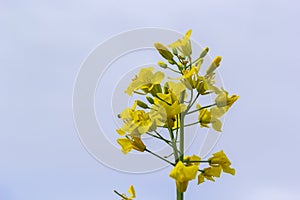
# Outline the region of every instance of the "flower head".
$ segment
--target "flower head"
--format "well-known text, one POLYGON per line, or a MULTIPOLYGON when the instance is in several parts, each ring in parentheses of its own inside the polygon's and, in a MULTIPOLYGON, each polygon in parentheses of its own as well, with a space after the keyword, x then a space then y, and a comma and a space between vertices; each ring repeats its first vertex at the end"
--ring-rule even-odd
POLYGON ((155 96, 154 101, 154 103, 152 107, 151 113, 156 116, 156 119, 159 119, 160 122, 163 123, 169 127, 173 127, 175 125, 176 117, 179 114, 185 110, 186 110, 186 105, 184 104, 180 104, 177 98, 177 97, 171 89, 168 94, 158 93, 156 98, 155 96))
POLYGON ((117 139, 117 141, 122 148, 121 150, 125 155, 133 149, 141 152, 145 151, 146 147, 142 141, 141 138, 137 137, 128 137, 124 138, 121 138, 117 139))
POLYGON ((153 129, 155 125, 154 125, 153 121, 150 117, 149 113, 147 113, 143 110, 136 110, 136 108, 139 102, 137 101, 136 100, 132 108, 127 108, 118 116, 123 120, 124 124, 120 129, 117 129, 117 131, 120 135, 124 135, 127 133, 133 136, 139 137, 142 133, 143 134, 149 130, 149 129, 153 129))
POLYGON ((150 68, 145 68, 141 69, 139 73, 136 77, 135 80, 134 78, 125 92, 129 95, 131 96, 134 91, 138 90, 142 90, 145 94, 150 92, 154 89, 156 85, 159 85, 164 78, 164 73, 159 71, 155 73, 151 72, 155 69, 152 67, 148 67, 150 68))
POLYGON ((237 95, 228 96, 228 92, 222 88, 222 89, 219 93, 215 100, 215 102, 218 107, 222 107, 226 106, 231 107, 235 101, 240 97, 237 95))
POLYGON ((198 176, 198 185, 206 181, 204 180, 206 179, 211 181, 215 181, 214 178, 215 177, 220 177, 220 176, 222 169, 222 168, 218 166, 216 167, 210 167, 203 169, 203 170, 198 176))
POLYGON ((172 178, 176 180, 176 184, 178 192, 185 192, 187 188, 188 184, 189 181, 195 179, 197 174, 198 168, 198 166, 196 165, 185 166, 180 160, 176 165, 171 171, 169 175, 172 178))
POLYGON ((198 110, 199 108, 199 115, 198 119, 200 123, 201 127, 205 127, 209 128, 209 124, 211 124, 213 129, 219 132, 221 132, 222 127, 222 123, 219 119, 219 117, 223 116, 217 110, 213 108, 211 109, 206 109, 208 108, 201 109, 201 107, 199 104, 196 106, 198 110))
POLYGON ((169 45, 170 48, 177 49, 185 56, 190 56, 192 54, 192 50, 191 45, 190 38, 192 31, 193 30, 188 30, 190 31, 187 31, 184 37, 169 45))
POLYGON ((128 198, 126 194, 120 194, 119 192, 115 191, 114 192, 121 197, 122 197, 122 200, 134 200, 132 199, 136 198, 135 190, 133 186, 134 185, 130 185, 129 190, 128 188, 128 192, 130 195, 128 198))
POLYGON ((181 72, 183 72, 183 75, 181 79, 188 89, 192 89, 196 88, 196 87, 198 84, 198 74, 199 68, 195 66, 193 66, 189 69, 185 69, 181 72))
POLYGON ((231 163, 230 161, 224 152, 225 151, 220 151, 218 152, 213 154, 213 158, 212 156, 208 161, 209 161, 211 166, 218 167, 220 166, 225 173, 229 173, 230 174, 235 175, 235 169, 231 168, 231 163))
POLYGON ((185 156, 184 158, 184 162, 185 162, 187 166, 191 166, 194 165, 199 166, 200 164, 201 159, 200 157, 196 155, 191 155, 193 156, 185 156))

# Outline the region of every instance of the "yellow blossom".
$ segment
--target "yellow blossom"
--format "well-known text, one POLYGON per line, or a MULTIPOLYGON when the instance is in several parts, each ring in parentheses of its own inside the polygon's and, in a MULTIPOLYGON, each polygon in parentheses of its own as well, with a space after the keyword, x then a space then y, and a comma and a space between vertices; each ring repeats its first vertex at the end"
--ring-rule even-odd
POLYGON ((122 148, 121 150, 125 155, 133 149, 141 152, 145 151, 146 147, 142 141, 139 137, 127 137, 125 138, 121 138, 117 139, 117 141, 122 148))
POLYGON ((197 104, 196 108, 201 110, 199 110, 199 115, 198 119, 202 127, 206 127, 209 128, 209 124, 211 124, 213 129, 219 132, 221 132, 222 127, 222 123, 219 119, 225 112, 222 114, 217 110, 213 108, 211 109, 206 109, 208 108, 201 109, 201 106, 198 104, 197 104))
POLYGON ((136 110, 136 107, 138 103, 136 100, 132 108, 127 108, 118 116, 124 121, 124 125, 121 128, 116 130, 120 135, 124 135, 127 133, 126 132, 133 136, 137 136, 137 137, 146 132, 150 129, 153 129, 155 125, 150 117, 149 113, 147 113, 143 110, 136 110))
POLYGON ((188 89, 191 89, 189 90, 196 88, 196 87, 198 84, 198 74, 199 68, 195 66, 192 66, 191 69, 186 69, 182 71, 183 73, 182 79, 181 79, 188 89))
POLYGON ((185 93, 186 87, 182 82, 179 82, 175 83, 177 82, 168 81, 166 84, 168 85, 168 89, 174 94, 179 102, 184 101, 182 100, 186 97, 185 93))
POLYGON ((185 156, 184 158, 184 162, 185 162, 187 166, 195 165, 199 166, 200 164, 201 159, 200 157, 196 155, 191 155, 193 156, 185 156))
POLYGON ((220 177, 220 176, 222 169, 222 168, 218 166, 216 167, 211 167, 203 169, 203 173, 202 171, 198 176, 198 184, 200 184, 204 182, 205 180, 206 179, 211 181, 215 181, 213 177, 220 177))
POLYGON ((209 86, 205 78, 201 76, 198 76, 198 80, 197 82, 196 89, 199 94, 204 95, 210 93, 206 90, 209 90, 209 86))
POLYGON ((223 170, 225 173, 229 173, 230 174, 235 175, 235 169, 231 168, 231 163, 230 161, 224 152, 225 151, 220 151, 218 152, 213 154, 213 157, 212 157, 208 160, 211 166, 216 166, 214 167, 220 166, 223 170))
POLYGON ((161 120, 159 121, 163 123, 169 127, 173 127, 175 125, 176 117, 177 115, 187 109, 185 104, 180 104, 178 100, 176 95, 170 89, 168 94, 157 93, 157 97, 154 98, 154 103, 150 112, 153 117, 156 116, 155 118, 161 120))
POLYGON ((156 85, 159 85, 164 78, 164 73, 159 71, 160 72, 153 73, 154 68, 152 67, 148 67, 150 68, 142 68, 139 73, 136 77, 135 80, 134 78, 125 92, 129 95, 131 96, 134 91, 138 90, 142 90, 145 94, 151 92, 151 90, 153 90, 156 85))
POLYGON ((237 95, 228 96, 228 92, 222 88, 222 92, 221 90, 215 100, 215 102, 218 107, 222 107, 226 106, 231 107, 234 102, 240 97, 237 95))
POLYGON ((134 185, 130 185, 129 190, 128 188, 128 192, 130 195, 128 198, 126 194, 122 194, 122 195, 118 193, 115 191, 116 193, 122 197, 122 200, 134 200, 132 199, 136 198, 135 190, 133 186, 134 185))
POLYGON ((190 38, 192 31, 193 30, 188 30, 190 31, 187 31, 184 37, 169 45, 168 46, 173 49, 178 49, 184 56, 188 56, 189 57, 192 53, 191 43, 190 38))
POLYGON ((171 171, 169 175, 172 178, 176 180, 176 184, 178 192, 185 192, 187 188, 188 184, 189 181, 195 179, 198 170, 198 166, 196 165, 185 166, 180 160, 176 165, 171 171))

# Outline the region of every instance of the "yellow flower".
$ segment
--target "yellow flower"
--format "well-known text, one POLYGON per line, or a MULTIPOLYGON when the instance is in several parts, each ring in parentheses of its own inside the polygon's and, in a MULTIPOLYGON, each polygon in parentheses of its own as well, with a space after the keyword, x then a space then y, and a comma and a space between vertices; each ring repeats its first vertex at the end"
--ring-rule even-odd
POLYGON ((220 113, 219 110, 218 110, 214 108, 210 109, 210 110, 206 108, 202 109, 200 108, 202 107, 198 104, 196 105, 197 109, 201 109, 199 112, 199 116, 198 119, 200 123, 201 127, 205 127, 209 128, 209 124, 211 124, 213 129, 219 132, 221 132, 222 126, 222 122, 217 118, 220 118, 225 112, 224 113, 220 113))
MULTIPOLYGON (((170 81, 169 81, 165 84, 167 84, 169 91, 171 91, 176 97, 176 99, 180 102, 184 100, 182 99, 184 99, 186 95, 182 93, 185 93, 186 87, 182 82, 176 82, 178 83, 170 81)), ((175 99, 175 97, 172 98, 175 99)))
POLYGON ((185 162, 187 166, 195 165, 198 166, 200 165, 200 162, 201 158, 200 157, 196 155, 191 155, 193 156, 185 156, 184 158, 184 162, 185 162))
POLYGON ((162 72, 157 72, 155 73, 151 72, 155 69, 152 67, 148 67, 150 68, 142 68, 136 78, 132 80, 132 81, 129 86, 125 92, 129 95, 131 96, 134 91, 138 90, 142 90, 145 94, 150 92, 154 89, 156 85, 159 85, 164 78, 164 73, 162 72))
POLYGON ((168 46, 173 49, 177 49, 185 56, 190 56, 192 54, 192 50, 191 45, 190 38, 192 31, 193 30, 189 30, 189 32, 188 30, 182 40, 180 39, 173 43, 168 46))
POLYGON ((132 199, 136 198, 135 190, 133 186, 134 185, 130 185, 129 190, 128 188, 128 193, 131 195, 128 197, 124 194, 122 194, 122 200, 134 200, 132 199))
POLYGON ((117 141, 122 148, 121 150, 125 155, 133 149, 141 152, 145 151, 146 147, 142 141, 139 137, 127 137, 125 138, 121 138, 117 139, 117 141))
POLYGON ((154 98, 154 103, 150 112, 152 117, 156 116, 156 119, 163 123, 169 127, 173 127, 175 125, 176 117, 177 115, 185 110, 186 110, 186 105, 182 104, 180 104, 178 100, 176 95, 170 89, 168 94, 157 93, 157 97, 154 98))
POLYGON ((136 110, 136 107, 138 103, 136 100, 132 108, 127 108, 118 116, 124 121, 124 125, 121 128, 116 130, 120 135, 124 135, 127 133, 126 132, 133 136, 139 137, 140 135, 146 133, 149 129, 153 129, 155 125, 154 125, 153 121, 150 117, 149 113, 147 113, 143 110, 136 110))
POLYGON ((180 160, 176 165, 171 171, 169 175, 172 178, 176 180, 176 184, 178 192, 185 192, 187 188, 188 184, 189 181, 195 179, 196 175, 197 175, 198 167, 197 165, 185 166, 180 160))
POLYGON ((196 87, 198 84, 199 79, 198 78, 198 74, 199 68, 194 66, 192 66, 191 69, 186 69, 182 71, 183 73, 182 79, 181 79, 188 89, 191 89, 189 90, 196 88, 196 87))
POLYGON ((203 173, 202 171, 198 176, 198 185, 204 182, 205 180, 206 179, 211 181, 215 181, 213 177, 220 177, 220 175, 222 170, 223 169, 219 166, 215 167, 211 167, 203 169, 203 173))
POLYGON ((218 151, 220 152, 214 153, 212 157, 208 159, 210 167, 203 169, 203 171, 198 176, 198 184, 204 183, 205 179, 212 181, 216 181, 214 179, 214 177, 220 177, 220 175, 223 169, 223 172, 235 175, 235 169, 234 169, 230 167, 231 163, 223 151, 218 151))
POLYGON ((217 97, 216 96, 215 102, 218 107, 222 107, 226 106, 231 107, 234 102, 240 97, 237 95, 228 96, 228 92, 222 88, 222 92, 221 90, 220 92, 217 97))
POLYGON ((217 167, 220 166, 223 170, 225 173, 229 173, 230 174, 235 175, 235 169, 234 169, 230 167, 231 163, 230 161, 224 152, 225 151, 220 151, 218 152, 213 154, 213 157, 212 157, 208 160, 211 166, 217 167))
POLYGON ((198 79, 196 87, 197 92, 202 95, 208 94, 210 93, 206 90, 209 90, 209 86, 205 78, 201 76, 199 76, 198 79))

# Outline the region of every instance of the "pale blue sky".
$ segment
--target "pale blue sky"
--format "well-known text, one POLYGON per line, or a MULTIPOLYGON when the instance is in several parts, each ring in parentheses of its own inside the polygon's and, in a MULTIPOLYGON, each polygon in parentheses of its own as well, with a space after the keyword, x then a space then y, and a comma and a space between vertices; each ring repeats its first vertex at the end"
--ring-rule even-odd
POLYGON ((191 1, 142 1, 138 0, 116 1, 8 1, 0 0, 0 6, 0 118, 1 122, 0 143, 0 200, 84 200, 117 199, 112 192, 114 188, 125 192, 130 184, 136 185, 138 200, 163 199, 174 199, 174 183, 168 176, 170 168, 155 173, 140 175, 123 174, 103 166, 91 157, 82 146, 75 130, 72 113, 72 94, 74 81, 81 64, 93 48, 113 35, 133 28, 150 27, 169 28, 183 33, 189 29, 194 29, 192 38, 204 46, 210 46, 212 56, 221 55, 225 58, 220 70, 225 87, 241 96, 234 108, 227 115, 223 135, 215 150, 225 149, 238 173, 235 177, 225 175, 215 183, 209 183, 199 186, 192 181, 185 199, 264 200, 299 200, 300 176, 298 172, 300 147, 299 124, 299 60, 300 30, 299 24, 300 12, 300 2, 295 0, 278 1, 274 0, 252 0, 240 1, 236 0, 191 1))

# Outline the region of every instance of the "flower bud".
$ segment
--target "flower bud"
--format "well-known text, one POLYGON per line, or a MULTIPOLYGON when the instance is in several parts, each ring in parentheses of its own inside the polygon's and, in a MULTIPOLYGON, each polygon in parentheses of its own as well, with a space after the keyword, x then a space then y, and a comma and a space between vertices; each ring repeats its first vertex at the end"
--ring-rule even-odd
POLYGON ((158 64, 160 67, 166 69, 167 68, 167 64, 161 61, 159 61, 158 64))
POLYGON ((178 52, 176 48, 173 48, 172 50, 173 54, 177 56, 178 54, 178 52))
POLYGON ((169 85, 167 81, 164 85, 164 93, 167 94, 169 93, 169 85))
POLYGON ((173 55, 163 44, 159 43, 155 43, 154 45, 156 49, 157 49, 161 56, 165 58, 165 59, 169 61, 169 60, 173 60, 173 55))
POLYGON ((138 150, 136 151, 144 152, 146 148, 146 147, 142 141, 139 137, 133 137, 132 139, 132 143, 133 149, 138 150))
POLYGON ((154 102, 153 98, 152 98, 148 96, 146 96, 147 101, 151 104, 154 104, 154 102))
POLYGON ((209 50, 209 48, 207 47, 205 47, 200 54, 199 58, 204 58, 207 54, 209 50))
POLYGON ((176 64, 174 63, 176 62, 172 59, 173 60, 168 60, 168 62, 172 65, 176 64))
POLYGON ((218 57, 215 57, 211 64, 208 68, 206 72, 208 74, 210 74, 214 72, 218 67, 219 66, 222 59, 222 57, 220 56, 216 56, 218 57))
POLYGON ((139 100, 136 100, 138 106, 142 108, 147 109, 149 108, 147 104, 139 100))

